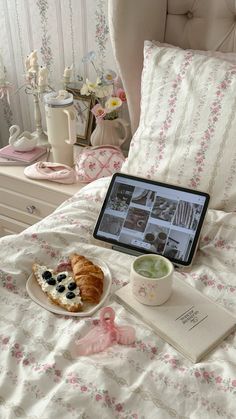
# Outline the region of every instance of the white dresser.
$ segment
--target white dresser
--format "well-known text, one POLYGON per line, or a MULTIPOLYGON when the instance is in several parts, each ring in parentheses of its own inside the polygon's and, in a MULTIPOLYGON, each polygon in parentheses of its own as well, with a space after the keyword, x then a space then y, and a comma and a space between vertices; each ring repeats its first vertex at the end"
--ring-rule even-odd
POLYGON ((55 210, 60 204, 80 190, 83 185, 78 183, 70 185, 60 184, 54 182, 28 179, 24 174, 24 166, 0 166, 0 237, 5 235, 18 233, 37 222, 55 210))

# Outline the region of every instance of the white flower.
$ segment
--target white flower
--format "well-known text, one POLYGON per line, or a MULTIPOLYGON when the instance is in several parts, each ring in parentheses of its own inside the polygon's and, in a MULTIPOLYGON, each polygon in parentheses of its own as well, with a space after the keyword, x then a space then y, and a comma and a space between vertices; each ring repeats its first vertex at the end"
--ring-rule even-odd
POLYGON ((117 76, 117 74, 112 70, 108 69, 108 71, 107 69, 103 75, 103 80, 107 83, 113 83, 113 82, 117 76))
POLYGON ((86 83, 82 86, 81 91, 80 91, 82 95, 90 95, 92 93, 96 93, 96 91, 97 87, 100 82, 100 79, 97 79, 95 83, 92 83, 90 80, 86 79, 86 83))
POLYGON ((81 95, 89 95, 90 94, 87 84, 83 84, 83 85, 80 90, 81 95))
POLYGON ((93 93, 97 92, 96 91, 97 85, 97 81, 94 83, 91 82, 87 79, 86 78, 86 83, 88 87, 88 90, 93 93))
POLYGON ((122 105, 122 102, 120 98, 116 97, 111 97, 106 101, 105 106, 105 108, 110 112, 111 112, 117 109, 118 108, 122 105))
POLYGON ((111 85, 97 85, 95 92, 95 94, 97 98, 103 98, 109 96, 111 96, 113 92, 113 86, 111 85))

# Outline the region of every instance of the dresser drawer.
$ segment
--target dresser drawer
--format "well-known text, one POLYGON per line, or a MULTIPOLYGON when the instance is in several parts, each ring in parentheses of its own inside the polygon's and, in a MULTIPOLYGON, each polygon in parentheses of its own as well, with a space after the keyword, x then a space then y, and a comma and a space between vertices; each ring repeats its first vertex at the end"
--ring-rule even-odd
MULTIPOLYGON (((13 178, 0 174, 0 186, 3 190, 8 191, 12 191, 30 197, 43 201, 49 204, 52 204, 54 208, 63 202, 72 195, 45 187, 41 182, 37 184, 37 181, 33 182, 29 182, 26 178, 22 179, 13 178)), ((0 198, 1 202, 5 203, 1 197, 0 198)))
POLYGON ((23 194, 13 191, 7 191, 0 187, 0 194, 1 198, 0 207, 0 213, 6 216, 15 218, 20 221, 25 222, 28 224, 32 224, 36 222, 45 217, 54 211, 56 207, 55 205, 43 202, 39 199, 34 198, 29 196, 21 195, 23 194))
POLYGON ((17 221, 8 217, 6 217, 0 214, 0 237, 3 236, 10 234, 15 234, 19 233, 29 227, 29 225, 28 224, 17 221))

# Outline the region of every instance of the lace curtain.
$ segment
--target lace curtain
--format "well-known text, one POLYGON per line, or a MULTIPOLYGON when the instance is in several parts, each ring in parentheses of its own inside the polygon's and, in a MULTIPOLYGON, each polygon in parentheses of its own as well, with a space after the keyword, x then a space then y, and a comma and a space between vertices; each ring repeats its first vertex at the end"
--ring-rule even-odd
POLYGON ((82 58, 88 51, 93 50, 97 53, 97 63, 100 68, 109 68, 116 69, 109 37, 107 17, 107 0, 0 0, 0 25, 1 29, 0 46, 0 51, 6 68, 7 78, 13 86, 10 98, 10 107, 5 97, 0 103, 0 147, 8 143, 8 130, 10 125, 17 124, 24 130, 34 131, 33 105, 32 97, 25 94, 23 88, 19 93, 13 94, 23 83, 24 68, 26 56, 34 49, 38 50, 39 64, 48 67, 50 74, 50 84, 55 88, 62 88, 62 77, 65 67, 73 64, 73 77, 76 81, 77 75, 94 78, 93 69, 86 63, 82 63, 82 58))

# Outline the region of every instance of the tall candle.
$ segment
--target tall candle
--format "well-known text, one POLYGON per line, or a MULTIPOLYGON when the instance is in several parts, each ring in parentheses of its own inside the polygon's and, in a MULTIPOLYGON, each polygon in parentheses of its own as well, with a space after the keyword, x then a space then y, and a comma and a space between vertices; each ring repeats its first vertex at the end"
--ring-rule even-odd
POLYGON ((69 78, 71 77, 72 71, 72 65, 71 67, 67 67, 64 69, 64 73, 63 76, 69 78))
POLYGON ((41 67, 39 70, 38 81, 38 85, 41 86, 47 86, 48 84, 48 69, 45 67, 41 67))

